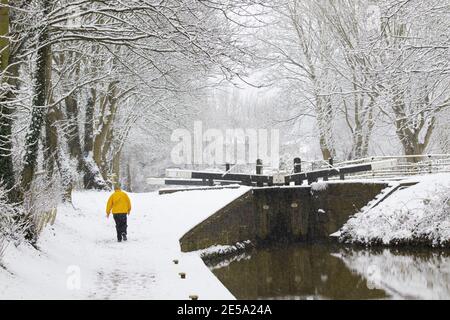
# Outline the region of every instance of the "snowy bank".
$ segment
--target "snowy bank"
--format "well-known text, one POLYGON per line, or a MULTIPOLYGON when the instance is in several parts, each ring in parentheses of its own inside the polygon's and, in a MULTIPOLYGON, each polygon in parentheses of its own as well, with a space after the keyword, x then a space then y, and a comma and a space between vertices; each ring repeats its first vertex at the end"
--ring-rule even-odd
POLYGON ((374 208, 366 208, 352 217, 339 232, 339 238, 342 242, 368 245, 377 244, 387 245, 422 244, 433 246, 450 246, 450 174, 436 174, 413 178, 420 183, 410 187, 398 190, 374 208))
POLYGON ((212 260, 217 258, 221 260, 225 259, 227 257, 232 257, 245 252, 255 247, 249 239, 245 241, 236 243, 235 245, 217 245, 209 247, 209 248, 196 251, 205 261, 212 260))
POLYGON ((73 197, 75 209, 70 206, 59 206, 55 226, 46 229, 39 240, 37 250, 27 245, 16 247, 10 245, 5 254, 3 262, 5 269, 0 267, 0 299, 188 299, 191 294, 198 295, 200 299, 234 299, 232 295, 215 277, 204 264, 198 253, 180 253, 179 237, 219 209, 246 192, 248 188, 221 190, 183 192, 160 196, 156 193, 144 194, 130 194, 133 210, 129 218, 129 241, 125 243, 117 243, 115 239, 114 219, 107 220, 105 216, 105 204, 109 194, 104 192, 76 192, 73 197), (186 279, 180 279, 179 272, 186 273, 186 279), (179 260, 179 264, 174 264, 173 260, 179 260))

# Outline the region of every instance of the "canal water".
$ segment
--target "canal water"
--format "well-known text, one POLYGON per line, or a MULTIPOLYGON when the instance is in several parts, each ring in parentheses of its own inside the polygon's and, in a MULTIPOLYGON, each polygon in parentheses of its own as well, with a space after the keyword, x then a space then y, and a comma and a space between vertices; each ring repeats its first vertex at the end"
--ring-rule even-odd
POLYGON ((336 245, 312 244, 292 245, 255 249, 250 252, 219 261, 217 260, 206 262, 209 268, 237 299, 450 299, 450 251, 426 249, 408 250, 348 248, 336 245))

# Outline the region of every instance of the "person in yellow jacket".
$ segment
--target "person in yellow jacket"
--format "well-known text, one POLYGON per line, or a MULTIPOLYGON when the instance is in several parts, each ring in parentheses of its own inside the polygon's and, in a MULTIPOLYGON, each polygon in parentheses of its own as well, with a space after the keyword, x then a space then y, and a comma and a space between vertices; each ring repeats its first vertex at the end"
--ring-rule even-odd
POLYGON ((120 185, 116 184, 114 189, 115 189, 114 193, 110 196, 107 203, 106 212, 108 219, 112 211, 116 226, 117 236, 118 242, 127 241, 127 217, 131 211, 131 202, 127 194, 123 191, 121 189, 120 185))

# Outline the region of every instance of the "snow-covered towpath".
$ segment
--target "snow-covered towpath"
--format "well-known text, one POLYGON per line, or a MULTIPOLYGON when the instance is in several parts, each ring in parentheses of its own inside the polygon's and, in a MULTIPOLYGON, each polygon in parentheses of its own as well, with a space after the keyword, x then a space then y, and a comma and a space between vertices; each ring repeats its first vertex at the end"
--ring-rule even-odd
POLYGON ((55 226, 46 228, 38 243, 39 251, 25 245, 16 248, 10 245, 3 260, 6 270, 0 267, 0 299, 188 299, 191 294, 198 295, 200 299, 234 299, 230 293, 207 268, 196 253, 181 253, 178 240, 183 234, 217 210, 247 191, 247 188, 221 190, 182 192, 169 195, 147 194, 130 194, 133 206, 133 210, 128 222, 129 242, 117 243, 115 239, 114 219, 106 219, 104 209, 109 193, 99 192, 74 192, 74 209, 70 206, 60 206, 55 226), (186 272, 186 279, 180 279, 179 272, 186 272), (178 266, 173 263, 174 259, 180 260, 178 266))

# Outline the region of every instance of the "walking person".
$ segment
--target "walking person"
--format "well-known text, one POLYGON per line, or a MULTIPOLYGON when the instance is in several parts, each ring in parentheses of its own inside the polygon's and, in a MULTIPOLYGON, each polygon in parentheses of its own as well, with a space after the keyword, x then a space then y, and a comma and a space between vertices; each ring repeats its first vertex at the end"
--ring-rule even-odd
POLYGON ((123 191, 121 189, 120 185, 116 183, 114 193, 110 196, 107 203, 106 212, 108 220, 111 213, 112 212, 114 220, 116 225, 117 237, 118 242, 127 241, 127 217, 131 211, 131 202, 127 194, 123 191))

